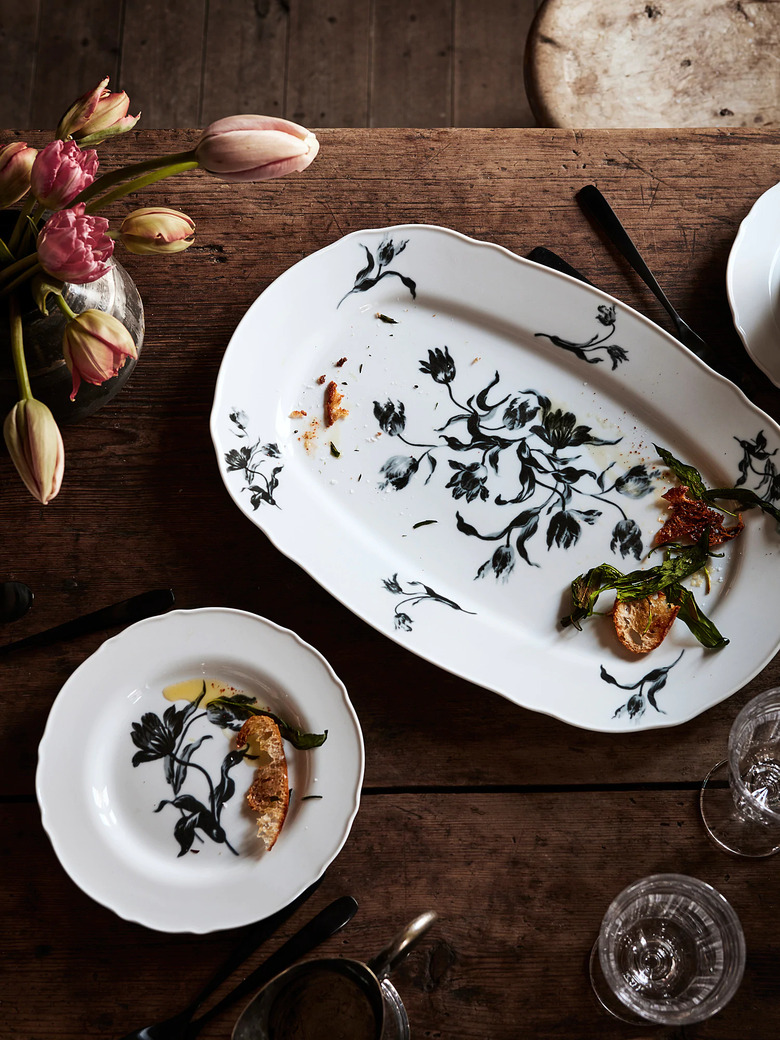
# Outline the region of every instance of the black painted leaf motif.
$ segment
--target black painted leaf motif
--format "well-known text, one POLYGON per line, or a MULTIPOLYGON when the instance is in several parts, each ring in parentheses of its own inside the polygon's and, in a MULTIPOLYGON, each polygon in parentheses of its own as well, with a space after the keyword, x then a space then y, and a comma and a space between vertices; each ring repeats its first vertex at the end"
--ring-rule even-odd
POLYGON ((178 795, 186 778, 188 766, 192 756, 202 744, 206 740, 212 737, 208 734, 204 734, 195 741, 182 748, 175 760, 170 759, 171 768, 169 782, 175 794, 178 795))
POLYGON ((229 770, 242 761, 247 752, 247 747, 240 750, 233 750, 226 755, 223 761, 221 769, 220 780, 215 789, 215 803, 219 812, 226 801, 229 801, 235 792, 236 787, 235 782, 229 775, 229 770))
POLYGON ((600 677, 606 682, 613 685, 618 686, 620 685, 616 679, 609 673, 608 673, 602 664, 600 667, 600 677))
POLYGON ((195 815, 179 817, 174 827, 174 837, 179 846, 178 858, 189 852, 193 844, 199 816, 195 815))

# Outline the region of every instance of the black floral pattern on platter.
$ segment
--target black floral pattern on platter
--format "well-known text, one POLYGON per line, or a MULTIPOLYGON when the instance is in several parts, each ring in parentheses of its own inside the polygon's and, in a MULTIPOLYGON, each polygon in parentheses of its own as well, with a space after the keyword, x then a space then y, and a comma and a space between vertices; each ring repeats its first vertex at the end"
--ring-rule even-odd
POLYGON ((366 246, 362 246, 366 254, 366 264, 356 275, 353 287, 342 297, 337 306, 341 305, 346 298, 354 293, 361 293, 370 290, 381 280, 387 277, 397 277, 409 291, 413 299, 416 297, 416 284, 414 280, 396 270, 390 269, 390 265, 396 257, 402 253, 408 244, 408 240, 396 242, 388 236, 384 236, 375 254, 366 246))
POLYGON ((653 669, 633 684, 621 684, 601 665, 600 670, 600 677, 605 682, 627 691, 634 691, 629 699, 615 710, 612 718, 619 718, 625 714, 630 719, 641 718, 649 704, 657 713, 666 714, 658 705, 656 701, 656 695, 666 684, 669 671, 679 662, 685 651, 681 651, 677 658, 667 666, 653 669))
POLYGON ((203 693, 180 709, 172 705, 160 716, 152 712, 145 713, 139 722, 132 723, 131 740, 138 749, 132 760, 133 767, 162 760, 165 779, 174 797, 161 800, 153 812, 157 813, 171 805, 179 814, 174 827, 174 837, 179 847, 179 858, 190 851, 196 838, 203 841, 203 835, 218 844, 224 844, 234 855, 239 854, 229 841, 220 820, 223 808, 235 792, 235 782, 228 774, 245 757, 246 749, 229 751, 223 759, 218 777, 213 778, 204 767, 193 760, 200 746, 212 736, 207 733, 188 741, 188 734, 193 724, 205 718, 219 725, 219 718, 212 718, 208 710, 197 712, 206 690, 204 685, 203 693), (183 789, 193 772, 199 776, 201 790, 205 784, 206 795, 199 798, 183 789))
MULTIPOLYGON (((224 459, 228 472, 242 472, 246 486, 243 490, 250 491, 250 504, 255 511, 262 503, 279 508, 274 495, 279 483, 279 475, 283 468, 283 463, 276 465, 271 464, 270 474, 261 468, 267 459, 276 460, 281 458, 281 453, 277 443, 265 443, 260 439, 253 444, 247 444, 224 453, 224 459)), ((249 439, 248 430, 249 419, 246 413, 238 409, 232 409, 228 416, 235 428, 233 432, 239 438, 249 439)))
POLYGON ((615 344, 608 342, 615 333, 617 316, 615 305, 598 305, 596 320, 610 331, 603 334, 598 332, 589 339, 581 342, 569 340, 559 336, 545 333, 536 333, 537 337, 547 338, 556 346, 572 353, 581 360, 591 364, 601 363, 605 359, 604 354, 612 361, 612 371, 621 363, 628 360, 628 353, 626 349, 615 344))
POLYGON ((735 484, 736 488, 747 484, 749 477, 754 476, 752 491, 763 492, 762 498, 772 503, 780 501, 780 475, 773 460, 779 449, 768 451, 768 443, 763 431, 760 431, 752 441, 734 437, 743 450, 743 455, 738 465, 740 475, 735 484))
POLYGON ((413 620, 407 611, 423 602, 436 602, 465 613, 473 614, 473 611, 467 611, 452 600, 441 595, 420 581, 405 581, 406 589, 402 586, 398 579, 397 572, 390 579, 382 579, 383 585, 387 591, 394 595, 401 597, 394 610, 394 626, 396 630, 412 631, 413 620))
POLYGON ((403 401, 374 401, 374 415, 382 431, 419 452, 391 455, 380 468, 381 489, 403 491, 424 469, 426 485, 432 478, 441 458, 450 470, 445 486, 461 507, 490 500, 510 515, 495 531, 478 530, 458 509, 455 514, 456 530, 469 537, 497 544, 493 553, 479 568, 475 577, 493 576, 507 582, 519 557, 529 566, 540 566, 529 555, 530 542, 544 529, 547 549, 569 549, 577 543, 584 525, 596 525, 606 506, 620 514, 611 528, 611 551, 640 559, 644 550, 640 527, 626 513, 614 495, 638 500, 651 492, 661 471, 639 464, 615 474, 615 460, 599 471, 582 462, 578 447, 616 445, 623 439, 598 437, 590 426, 580 423, 573 412, 553 407, 549 398, 532 388, 501 393, 497 388, 501 380, 499 372, 478 392, 461 402, 453 390, 459 372, 448 346, 429 348, 427 360, 419 360, 419 370, 445 389, 452 409, 444 424, 436 429, 436 444, 407 438, 407 410, 403 401), (507 496, 491 491, 491 480, 500 474, 511 475, 515 492, 507 496))

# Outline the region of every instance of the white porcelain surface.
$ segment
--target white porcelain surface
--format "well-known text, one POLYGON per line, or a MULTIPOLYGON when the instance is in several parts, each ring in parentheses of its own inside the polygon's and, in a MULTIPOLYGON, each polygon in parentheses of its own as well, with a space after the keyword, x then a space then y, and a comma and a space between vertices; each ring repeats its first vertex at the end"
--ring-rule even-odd
POLYGON ((217 384, 211 428, 222 476, 237 505, 277 546, 363 619, 408 649, 527 708, 594 730, 615 731, 680 724, 737 691, 771 659, 779 645, 780 582, 775 580, 780 542, 774 522, 755 510, 746 517, 746 531, 712 567, 712 592, 695 587, 702 608, 731 642, 721 652, 704 651, 681 623, 651 656, 622 651, 607 619, 591 619, 581 632, 560 627, 572 578, 603 561, 627 571, 646 565, 646 552, 667 511, 659 495, 672 484, 652 446, 657 443, 699 469, 713 488, 740 482, 764 495, 780 496, 780 479, 774 481, 780 428, 731 385, 650 321, 594 288, 456 232, 421 224, 355 232, 299 262, 268 287, 242 319, 227 349, 217 384), (328 381, 335 380, 349 414, 325 430, 322 398, 328 381), (632 550, 630 532, 642 534, 632 550))
MULTIPOLYGON (((65 870, 88 895, 125 918, 162 931, 203 933, 260 920, 289 903, 320 876, 342 848, 358 808, 364 765, 363 735, 345 689, 323 657, 292 632, 254 614, 223 608, 174 611, 133 625, 105 643, 74 672, 54 702, 40 747, 36 786, 44 827, 65 870), (235 784, 234 793, 223 801, 220 821, 229 845, 198 830, 185 854, 173 832, 178 821, 191 813, 191 804, 175 805, 163 758, 132 763, 140 749, 130 735, 142 721, 159 731, 173 720, 165 711, 183 711, 187 702, 165 700, 162 688, 190 678, 217 678, 248 695, 292 725, 308 732, 329 732, 321 747, 303 751, 285 744, 292 793, 288 815, 276 845, 269 853, 261 851, 253 815, 244 801, 255 771, 251 761, 239 761, 226 773, 235 784)), ((222 762, 235 746, 235 733, 212 723, 203 711, 196 711, 182 734, 180 757, 190 756, 186 781, 176 796, 209 801, 205 772, 217 790, 222 762)))
POLYGON ((776 386, 780 386, 780 184, 776 184, 760 196, 741 224, 730 254, 727 270, 727 291, 735 325, 750 356, 776 386))

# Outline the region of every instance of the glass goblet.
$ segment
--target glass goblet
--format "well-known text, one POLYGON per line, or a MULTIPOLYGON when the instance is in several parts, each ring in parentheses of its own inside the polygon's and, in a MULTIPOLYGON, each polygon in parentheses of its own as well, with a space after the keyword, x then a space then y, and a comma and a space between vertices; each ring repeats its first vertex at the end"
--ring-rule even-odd
POLYGON ((780 851, 780 688, 774 687, 760 694, 747 703, 736 717, 729 734, 727 758, 712 768, 705 779, 700 792, 700 810, 705 827, 712 840, 722 849, 745 857, 766 857, 780 851))
POLYGON ((691 877, 675 874, 656 874, 637 881, 620 893, 608 908, 590 958, 591 982, 600 1004, 616 1018, 636 1024, 682 1025, 701 1021, 721 1010, 735 993, 742 980, 745 962, 745 943, 739 919, 728 901, 710 885, 691 877))

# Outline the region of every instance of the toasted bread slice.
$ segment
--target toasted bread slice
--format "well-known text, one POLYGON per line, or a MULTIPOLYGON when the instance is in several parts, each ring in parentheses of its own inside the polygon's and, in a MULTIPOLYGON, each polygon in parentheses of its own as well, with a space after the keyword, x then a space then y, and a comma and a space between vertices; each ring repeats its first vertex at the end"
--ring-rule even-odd
POLYGON ((273 720, 266 716, 253 716, 245 722, 237 736, 238 748, 250 743, 250 753, 259 755, 260 759, 253 782, 246 796, 248 804, 257 815, 258 836, 264 842, 267 852, 275 844, 285 820, 289 802, 288 772, 285 754, 279 728, 273 720))
POLYGON ((646 653, 656 648, 668 634, 680 608, 670 603, 662 591, 645 598, 616 602, 613 612, 613 621, 618 638, 623 646, 635 653, 646 653))

